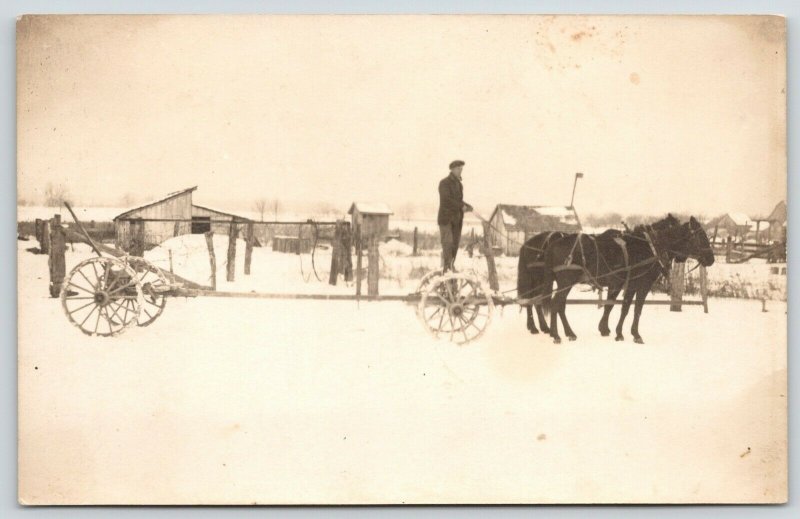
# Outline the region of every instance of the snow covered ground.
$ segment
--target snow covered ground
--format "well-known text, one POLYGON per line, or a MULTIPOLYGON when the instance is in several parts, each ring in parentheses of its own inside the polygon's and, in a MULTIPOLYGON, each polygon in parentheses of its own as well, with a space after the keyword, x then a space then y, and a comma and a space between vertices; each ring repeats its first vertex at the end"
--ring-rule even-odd
MULTIPOLYGON (((487 333, 478 342, 461 347, 427 336, 409 306, 393 302, 366 303, 202 298, 170 300, 158 322, 107 339, 85 337, 66 320, 58 300, 47 297, 47 259, 24 251, 31 243, 19 242, 19 463, 23 503, 126 503, 133 494, 145 503, 496 502, 628 502, 632 495, 649 502, 778 501, 786 496, 786 304, 770 301, 764 314, 758 301, 713 298, 708 315, 696 306, 675 314, 664 307, 646 307, 640 328, 647 345, 614 341, 595 332, 599 311, 593 306, 573 306, 568 312, 579 339, 559 345, 525 331, 525 317, 514 306, 496 313, 487 333)), ((224 280, 225 239, 217 245, 220 290, 353 291, 352 287, 337 287, 301 278, 298 256, 256 249, 249 280, 237 264, 237 280, 230 288, 224 280)), ((179 254, 180 246, 198 246, 188 239, 172 244, 176 271, 208 276, 207 254, 179 254)), ((84 245, 67 254, 68 269, 90 253, 84 245)), ((152 260, 164 262, 164 248, 147 253, 152 260)), ((323 275, 330 264, 321 252, 316 259, 323 275)))

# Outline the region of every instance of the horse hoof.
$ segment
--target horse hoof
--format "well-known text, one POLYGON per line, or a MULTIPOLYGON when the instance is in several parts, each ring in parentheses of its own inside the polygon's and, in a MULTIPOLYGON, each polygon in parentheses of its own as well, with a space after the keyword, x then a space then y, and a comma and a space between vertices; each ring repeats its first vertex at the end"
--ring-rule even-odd
POLYGON ((554 337, 553 340, 554 344, 559 344, 561 343, 561 339, 558 337, 554 337))
POLYGON ((534 328, 529 328, 529 333, 533 335, 539 334, 539 330, 534 328))
POLYGON ((635 337, 634 340, 635 343, 640 344, 644 344, 644 342, 642 338, 640 337, 635 337))
POLYGON ((569 335, 568 338, 569 341, 573 341, 577 340, 577 336, 573 335, 569 335))
POLYGON ((624 341, 624 336, 620 335, 617 335, 615 339, 615 341, 624 341))
POLYGON ((600 332, 601 336, 606 337, 610 335, 610 331, 602 331, 600 332))

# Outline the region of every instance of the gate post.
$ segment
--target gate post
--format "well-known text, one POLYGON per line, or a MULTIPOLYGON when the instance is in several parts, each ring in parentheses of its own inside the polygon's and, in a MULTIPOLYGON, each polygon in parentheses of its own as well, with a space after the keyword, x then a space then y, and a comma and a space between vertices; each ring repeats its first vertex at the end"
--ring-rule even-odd
POLYGON ((216 261, 214 248, 213 241, 213 231, 209 231, 204 234, 209 254, 210 265, 211 271, 211 278, 210 278, 212 290, 216 290, 216 261))
POLYGON ((329 284, 334 286, 336 285, 339 272, 339 266, 341 255, 340 248, 341 250, 342 228, 341 221, 337 221, 334 230, 334 236, 332 244, 331 257, 331 263, 329 279, 329 284))
POLYGON ((245 254, 244 275, 250 275, 251 271, 251 267, 252 255, 254 243, 254 225, 252 221, 247 224, 246 234, 246 238, 247 242, 246 247, 245 254))
POLYGON ((670 284, 671 300, 670 311, 677 312, 682 311, 682 304, 681 306, 684 290, 684 277, 685 263, 681 263, 675 262, 672 267, 670 284))
POLYGON ((493 290, 499 290, 499 284, 497 274, 489 232, 489 223, 484 221, 483 224, 483 235, 484 253, 487 263, 489 282, 490 288, 493 290))
POLYGON ((371 297, 375 297, 379 295, 379 266, 380 258, 378 245, 379 241, 378 236, 373 234, 369 236, 368 243, 368 295, 371 297))
POLYGON ((60 215, 56 215, 52 221, 50 226, 49 247, 49 255, 48 262, 50 278, 49 291, 51 297, 59 297, 66 273, 65 259, 66 243, 66 233, 60 222, 60 215))
POLYGON ((708 313, 708 300, 707 277, 707 272, 705 266, 701 265, 699 268, 700 276, 700 289, 701 297, 703 305, 704 313, 708 313))
POLYGON ((235 263, 236 251, 237 229, 237 224, 232 219, 229 229, 228 238, 227 263, 226 278, 228 282, 235 282, 235 263))

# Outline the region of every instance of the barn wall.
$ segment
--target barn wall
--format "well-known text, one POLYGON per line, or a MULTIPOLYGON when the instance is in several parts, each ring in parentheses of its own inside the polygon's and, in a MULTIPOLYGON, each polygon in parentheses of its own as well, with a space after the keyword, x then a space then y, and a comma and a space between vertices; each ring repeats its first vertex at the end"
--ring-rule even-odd
MULTIPOLYGON (((125 218, 158 219, 190 219, 192 214, 192 192, 190 191, 153 205, 131 212, 125 218)), ((145 246, 152 246, 157 245, 172 237, 190 232, 190 224, 183 222, 161 222, 145 221, 144 226, 144 236, 145 246)), ((129 250, 132 240, 136 238, 131 235, 130 220, 121 220, 116 222, 117 245, 124 250, 129 250)))

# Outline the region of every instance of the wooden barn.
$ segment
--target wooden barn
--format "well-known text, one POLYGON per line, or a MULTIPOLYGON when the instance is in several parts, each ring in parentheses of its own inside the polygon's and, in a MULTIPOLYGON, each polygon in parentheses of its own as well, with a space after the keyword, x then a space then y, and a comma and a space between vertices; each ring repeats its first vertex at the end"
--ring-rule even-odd
POLYGON ((389 220, 389 216, 393 214, 389 206, 383 203, 365 202, 354 202, 348 211, 351 216, 352 229, 361 229, 361 233, 363 237, 375 236, 379 238, 388 233, 389 220))
POLYGON ((528 206, 505 204, 498 204, 494 210, 490 219, 491 229, 490 237, 492 246, 500 250, 506 255, 514 256, 518 255, 522 244, 529 238, 538 233, 550 231, 579 232, 582 228, 580 221, 574 207, 562 206, 528 206))
POLYGON ((114 218, 116 247, 135 254, 153 247, 172 237, 187 234, 200 234, 210 231, 221 234, 228 234, 231 221, 242 222, 251 222, 247 218, 193 204, 192 194, 198 188, 196 186, 168 194, 163 198, 127 211, 114 218), (218 223, 223 219, 225 223, 218 223))

